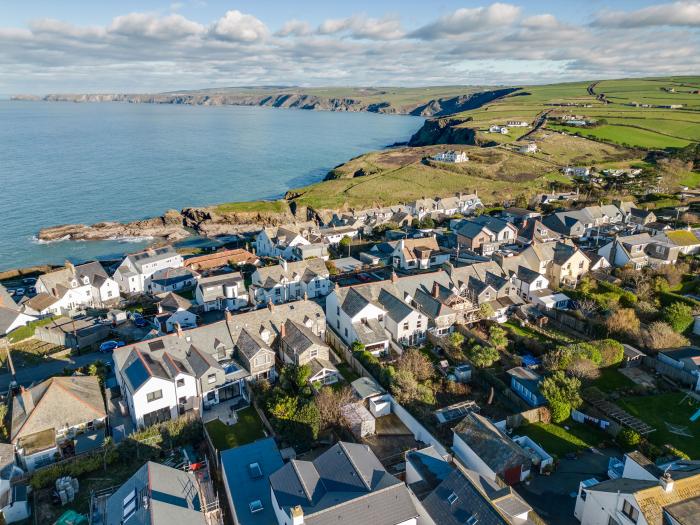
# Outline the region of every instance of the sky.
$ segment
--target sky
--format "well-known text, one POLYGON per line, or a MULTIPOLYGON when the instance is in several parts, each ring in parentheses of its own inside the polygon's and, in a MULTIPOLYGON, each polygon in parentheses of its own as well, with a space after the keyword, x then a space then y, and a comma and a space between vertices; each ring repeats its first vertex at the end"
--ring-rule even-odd
POLYGON ((292 1, 284 0, 170 0, 97 0, 3 0, 0 4, 0 94, 31 93, 153 92, 228 86, 273 85, 332 86, 518 85, 620 77, 700 74, 700 0, 664 3, 641 0, 577 0, 500 2, 437 0, 325 0, 292 1))

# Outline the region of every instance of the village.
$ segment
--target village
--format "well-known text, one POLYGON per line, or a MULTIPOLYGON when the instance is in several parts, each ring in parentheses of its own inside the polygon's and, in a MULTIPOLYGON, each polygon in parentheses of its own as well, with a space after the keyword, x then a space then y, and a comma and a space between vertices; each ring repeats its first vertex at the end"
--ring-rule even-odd
MULTIPOLYGON (((2 420, 0 506, 6 523, 124 523, 134 515, 139 523, 319 524, 336 522, 395 524, 690 523, 700 510, 700 198, 691 192, 671 197, 648 194, 642 202, 620 198, 591 203, 581 192, 543 193, 530 200, 486 207, 477 193, 425 198, 395 206, 339 212, 324 224, 313 221, 264 227, 221 249, 184 253, 164 244, 108 262, 69 263, 48 273, 18 274, 0 286, 2 420)), ((632 178, 640 173, 571 167, 564 174, 578 180, 632 178)), ((430 159, 442 163, 469 163, 466 152, 447 150, 430 159)), ((510 120, 509 128, 529 124, 510 120)))

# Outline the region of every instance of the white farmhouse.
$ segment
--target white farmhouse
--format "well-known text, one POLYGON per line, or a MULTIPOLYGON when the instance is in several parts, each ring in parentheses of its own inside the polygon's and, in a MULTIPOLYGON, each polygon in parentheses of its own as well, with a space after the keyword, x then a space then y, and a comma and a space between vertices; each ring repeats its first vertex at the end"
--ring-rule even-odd
POLYGON ((506 126, 493 125, 489 127, 489 132, 492 133, 508 134, 509 130, 506 126))
POLYGON ((469 159, 465 151, 461 151, 449 150, 442 152, 438 153, 431 158, 436 161, 440 162, 453 163, 460 163, 467 162, 469 159))
POLYGON ((281 226, 264 228, 256 237, 255 241, 256 255, 268 257, 281 257, 287 260, 294 260, 298 259, 298 250, 295 248, 311 244, 310 237, 312 228, 310 224, 290 224, 281 226))
POLYGON ((521 153, 527 154, 536 153, 538 149, 537 144, 533 142, 530 142, 521 146, 520 146, 518 151, 521 153))
POLYGON ((114 280, 118 283, 120 290, 125 293, 143 293, 152 291, 151 281, 155 273, 162 270, 179 268, 183 267, 183 257, 176 252, 172 246, 161 247, 163 248, 151 249, 136 253, 127 255, 118 267, 113 276, 114 280))
POLYGON ((93 262, 75 266, 67 262, 66 267, 40 276, 37 281, 36 286, 37 295, 47 294, 53 299, 49 313, 62 313, 85 307, 103 307, 119 300, 119 288, 116 282, 109 277, 99 262, 93 262))

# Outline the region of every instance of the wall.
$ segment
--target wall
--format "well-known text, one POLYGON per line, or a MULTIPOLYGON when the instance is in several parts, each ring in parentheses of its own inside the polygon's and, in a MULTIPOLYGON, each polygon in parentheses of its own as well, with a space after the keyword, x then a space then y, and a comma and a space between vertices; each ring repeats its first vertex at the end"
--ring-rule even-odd
POLYGON ((643 366, 659 373, 669 378, 682 384, 683 386, 693 388, 697 390, 700 385, 700 378, 684 370, 681 370, 676 367, 647 356, 643 357, 643 366))
POLYGON ((440 455, 444 456, 449 454, 446 448, 419 422, 403 407, 390 395, 387 395, 391 401, 392 411, 413 433, 416 440, 432 445, 440 455))

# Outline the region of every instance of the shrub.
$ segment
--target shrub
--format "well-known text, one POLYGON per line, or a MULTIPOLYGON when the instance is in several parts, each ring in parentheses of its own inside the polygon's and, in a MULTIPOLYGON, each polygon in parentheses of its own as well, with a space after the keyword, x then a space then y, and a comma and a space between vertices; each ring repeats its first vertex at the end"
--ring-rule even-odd
POLYGON ((104 451, 96 452, 88 456, 81 457, 69 462, 53 465, 37 471, 32 475, 30 483, 34 489, 39 489, 51 486, 60 477, 66 476, 77 477, 101 469, 117 460, 119 456, 115 447, 111 447, 104 451))
POLYGON ((562 371, 558 371, 541 381, 540 390, 542 394, 549 403, 552 410, 552 420, 556 423, 564 421, 569 416, 571 409, 579 407, 582 403, 580 392, 581 383, 579 379, 572 377, 567 377, 562 371), (565 414, 567 416, 562 418, 565 414))
POLYGON ((646 347, 652 349, 657 350, 688 345, 688 341, 685 337, 673 330, 671 326, 663 322, 657 321, 649 325, 642 335, 643 342, 646 347))
POLYGON ((605 319, 605 326, 608 331, 608 333, 622 335, 630 335, 633 337, 638 337, 640 326, 640 322, 633 309, 623 308, 614 311, 605 319))
POLYGON ((624 348, 622 344, 615 340, 611 339, 602 339, 604 340, 594 341, 592 344, 598 348, 601 356, 601 361, 599 364, 603 367, 609 367, 621 363, 624 357, 624 348))
POLYGON ((467 356, 478 368, 483 368, 491 366, 494 362, 498 361, 500 357, 499 351, 490 346, 475 345, 467 352, 467 356))
POLYGON ((551 420, 555 423, 560 423, 564 421, 570 417, 571 412, 571 408, 570 404, 554 401, 550 402, 550 406, 551 420))
POLYGON ((662 315, 665 321, 678 333, 683 333, 690 327, 694 320, 692 308, 686 304, 680 302, 676 302, 667 306, 662 309, 662 315))
POLYGON ((641 441, 641 437, 639 433, 629 428, 623 428, 616 437, 618 443, 625 451, 631 450, 635 448, 639 445, 641 441))

